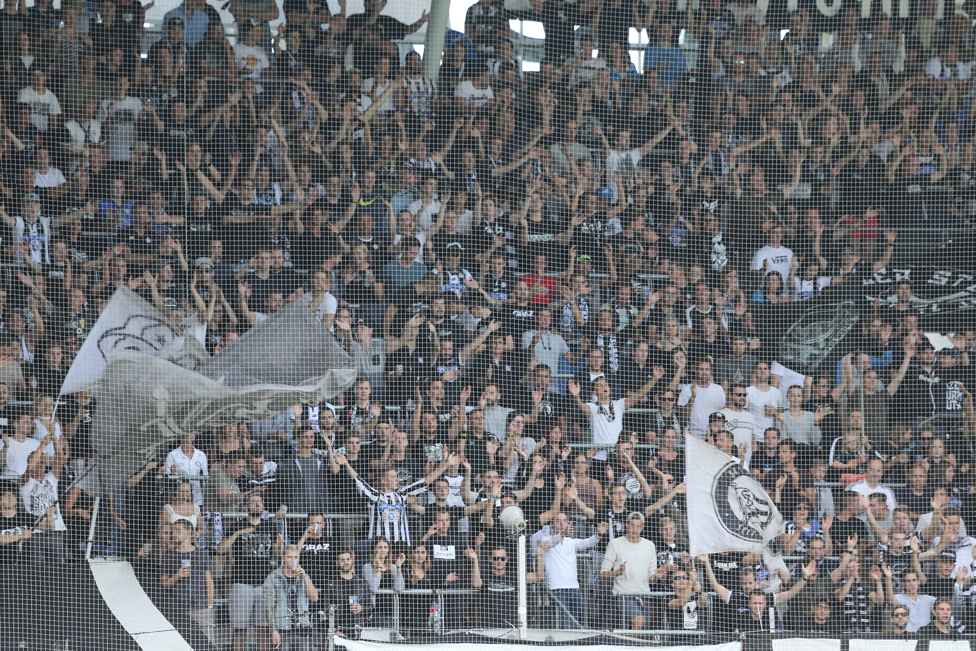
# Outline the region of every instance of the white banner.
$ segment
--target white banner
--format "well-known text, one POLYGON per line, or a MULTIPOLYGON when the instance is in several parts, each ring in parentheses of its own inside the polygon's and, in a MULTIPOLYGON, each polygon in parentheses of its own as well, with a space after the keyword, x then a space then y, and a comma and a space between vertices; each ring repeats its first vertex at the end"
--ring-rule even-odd
POLYGON ((796 638, 783 638, 773 637, 771 640, 772 651, 841 651, 842 647, 842 643, 840 639, 796 638))
POLYGON ((210 356, 195 338, 188 337, 159 310, 135 292, 122 286, 115 293, 101 314, 78 352, 61 388, 60 396, 95 387, 104 374, 108 355, 117 351, 136 351, 167 360, 185 368, 196 368, 210 356))
POLYGON ((761 552, 767 543, 783 530, 783 519, 773 501, 756 479, 733 458, 693 436, 686 436, 685 441, 686 475, 690 552, 692 556, 730 551, 761 552))
MULTIPOLYGON (((548 645, 541 640, 537 643, 527 644, 512 644, 501 642, 470 643, 466 641, 462 646, 465 651, 522 651, 552 648, 567 649, 572 648, 583 649, 587 651, 633 651, 634 647, 630 645, 598 644, 581 644, 575 647, 568 647, 563 644, 557 647, 548 645)), ((335 644, 351 651, 390 651, 394 649, 403 649, 404 647, 395 643, 358 640, 353 640, 334 636, 335 644)), ((742 651, 742 646, 740 642, 730 642, 713 645, 677 646, 658 647, 663 651, 742 651)), ((458 651, 459 644, 445 644, 412 644, 408 647, 419 651, 458 651)))

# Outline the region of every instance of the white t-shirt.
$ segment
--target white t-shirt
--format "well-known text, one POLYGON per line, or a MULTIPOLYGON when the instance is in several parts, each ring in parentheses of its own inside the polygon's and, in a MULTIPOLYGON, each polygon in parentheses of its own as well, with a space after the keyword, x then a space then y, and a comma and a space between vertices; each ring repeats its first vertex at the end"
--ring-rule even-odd
POLYGON ((733 437, 736 448, 743 444, 747 445, 747 450, 744 459, 743 466, 748 470, 752 452, 752 441, 755 431, 755 420, 751 413, 745 410, 738 412, 725 408, 720 411, 726 416, 726 429, 733 434, 733 437))
POLYGON ((623 536, 618 536, 609 542, 605 554, 600 570, 602 572, 609 572, 618 568, 622 563, 626 563, 625 572, 615 578, 612 587, 612 591, 615 596, 620 592, 648 592, 650 587, 649 580, 657 571, 657 557, 655 544, 647 539, 641 538, 638 543, 632 543, 623 536))
POLYGON ((612 202, 616 203, 619 197, 619 193, 616 184, 613 180, 613 174, 619 171, 626 185, 629 172, 637 174, 637 167, 642 157, 640 150, 636 148, 625 152, 620 152, 613 149, 607 159, 606 166, 606 184, 613 192, 612 202))
POLYGON ((792 250, 783 246, 777 248, 773 248, 767 245, 758 250, 754 256, 749 270, 755 271, 759 271, 763 269, 764 260, 769 260, 769 265, 764 275, 772 271, 776 271, 780 274, 785 287, 792 266, 793 254, 792 250))
POLYGON ((825 276, 819 276, 813 280, 808 280, 798 277, 794 277, 794 282, 792 290, 794 300, 805 300, 819 296, 824 288, 829 287, 833 278, 825 276))
POLYGON ((315 314, 320 320, 324 319, 325 315, 330 314, 334 315, 337 313, 338 305, 337 299, 329 292, 327 292, 322 301, 316 309, 315 314))
MULTIPOLYGON (((697 396, 692 406, 689 418, 689 427, 694 435, 698 438, 704 440, 707 430, 708 418, 711 413, 720 411, 725 407, 726 395, 724 390, 720 384, 713 383, 706 387, 696 386, 696 392, 697 396)), ((677 405, 683 407, 689 404, 692 398, 691 384, 683 386, 679 395, 677 405)))
POLYGON ((770 386, 768 390, 764 392, 754 386, 747 387, 747 400, 745 408, 754 418, 757 435, 757 439, 761 439, 765 431, 770 427, 778 427, 778 422, 774 416, 765 416, 765 410, 767 406, 772 406, 780 410, 785 408, 783 394, 775 387, 770 386))
POLYGON ((906 627, 906 631, 910 633, 915 632, 930 623, 932 610, 937 600, 933 596, 925 594, 920 594, 916 595, 917 602, 912 600, 905 593, 899 593, 894 595, 899 604, 905 607, 909 610, 909 621, 906 627))
MULTIPOLYGON (((34 453, 40 446, 40 442, 30 437, 22 443, 10 437, 6 456, 6 460, 3 472, 4 474, 21 476, 26 472, 30 455, 34 453)), ((3 449, 3 443, 0 441, 0 449, 3 449)))
MULTIPOLYGON (((591 402, 585 403, 590 410, 590 417, 593 439, 593 443, 597 445, 616 445, 623 427, 623 420, 625 408, 625 397, 611 402, 609 405, 601 405, 591 402)), ((601 460, 607 460, 607 449, 599 449, 594 458, 601 460)))
POLYGON ((70 120, 65 123, 64 127, 68 134, 68 142, 62 143, 71 148, 72 152, 82 155, 85 144, 97 144, 101 142, 101 123, 97 120, 91 118, 86 125, 76 120, 70 120))
POLYGON ((114 162, 124 161, 128 162, 131 158, 131 148, 139 139, 137 123, 143 108, 141 100, 135 97, 128 97, 121 101, 111 98, 104 99, 98 112, 97 117, 102 124, 108 127, 108 132, 105 134, 108 160, 114 162), (111 119, 109 115, 109 107, 114 107, 111 119))
MULTIPOLYGON (((920 533, 932 524, 933 514, 931 511, 920 515, 916 527, 916 532, 920 533)), ((964 538, 968 536, 964 520, 961 517, 960 522, 960 528, 959 533, 960 539, 964 538)), ((967 562, 967 570, 971 572, 971 574, 976 574, 976 571, 969 567, 967 562)))
POLYGON ((47 173, 42 175, 36 168, 35 173, 34 187, 45 188, 54 188, 66 183, 66 179, 60 169, 53 167, 49 167, 47 173))
POLYGON ((266 53, 261 48, 251 47, 241 43, 234 44, 234 56, 240 71, 249 71, 245 78, 256 79, 260 78, 263 71, 270 66, 270 61, 266 53))
MULTIPOLYGON (((203 451, 194 447, 191 457, 187 457, 181 447, 177 447, 167 455, 164 466, 164 470, 169 475, 175 466, 175 474, 191 476, 208 476, 208 463, 206 455, 203 451)), ((203 506, 203 489, 199 480, 191 480, 191 487, 193 495, 192 501, 199 506, 203 506)))
POLYGON ((490 85, 483 89, 479 89, 475 88, 471 80, 464 80, 455 86, 455 97, 460 97, 465 99, 465 105, 481 107, 488 103, 494 96, 492 89, 490 85))
MULTIPOLYGON (((363 93, 371 95, 378 99, 386 90, 391 82, 390 78, 385 85, 377 85, 374 93, 373 87, 376 82, 374 78, 368 78, 363 81, 361 87, 363 93)), ((394 98, 396 93, 394 91, 379 108, 377 111, 379 114, 390 113, 396 109, 394 98)))
POLYGON ((43 515, 48 506, 54 506, 55 510, 54 514, 55 530, 59 532, 67 531, 61 512, 58 500, 58 478, 48 471, 41 482, 31 477, 21 489, 22 502, 26 511, 32 515, 39 517, 43 515))
POLYGON ((893 512, 898 505, 897 500, 892 490, 888 487, 880 483, 876 487, 872 488, 868 485, 866 479, 861 479, 851 484, 847 489, 848 491, 855 492, 863 496, 868 497, 872 494, 877 493, 882 493, 886 495, 886 503, 889 511, 893 512))
POLYGON ((30 122, 40 131, 47 131, 50 127, 49 115, 59 115, 62 111, 58 100, 54 93, 47 88, 43 94, 38 94, 31 86, 20 89, 17 102, 27 104, 30 108, 30 122))

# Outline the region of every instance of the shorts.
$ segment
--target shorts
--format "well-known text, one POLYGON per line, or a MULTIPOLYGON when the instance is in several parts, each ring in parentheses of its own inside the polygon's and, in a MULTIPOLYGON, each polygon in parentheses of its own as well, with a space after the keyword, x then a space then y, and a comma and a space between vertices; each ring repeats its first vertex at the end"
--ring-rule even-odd
POLYGON ((229 598, 229 606, 231 626, 235 629, 246 629, 252 627, 268 627, 263 592, 263 586, 256 586, 234 583, 231 587, 229 598))
POLYGON ((643 598, 637 597, 630 597, 618 596, 617 599, 620 614, 624 617, 625 627, 629 628, 633 618, 640 616, 644 618, 647 614, 643 598))

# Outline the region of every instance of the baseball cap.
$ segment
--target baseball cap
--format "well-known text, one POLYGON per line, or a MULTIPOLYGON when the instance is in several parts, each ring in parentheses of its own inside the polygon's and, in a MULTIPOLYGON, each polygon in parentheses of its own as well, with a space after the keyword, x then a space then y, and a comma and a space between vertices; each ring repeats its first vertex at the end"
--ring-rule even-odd
POLYGON ((175 18, 170 19, 169 23, 167 24, 172 25, 174 24, 178 26, 182 27, 186 26, 182 18, 178 17, 173 17, 175 18))
POLYGON ((202 256, 195 259, 194 264, 197 268, 207 265, 214 267, 214 262, 210 257, 202 256))
POLYGON ((613 191, 608 187, 604 186, 599 188, 597 195, 602 198, 613 198, 613 191))
POLYGON ((149 146, 147 142, 143 141, 138 141, 133 144, 132 149, 134 151, 138 151, 142 153, 149 153, 149 146))
POLYGON ((647 521, 645 517, 644 514, 638 511, 632 511, 628 516, 627 520, 638 519, 643 523, 647 521))
POLYGON ((719 412, 714 412, 709 415, 708 422, 710 423, 719 421, 726 422, 726 417, 723 413, 719 412))
POLYGON ((450 253, 450 249, 455 248, 463 252, 464 248, 460 242, 454 241, 456 242, 452 242, 446 246, 446 250, 450 253))
POLYGON ((24 193, 22 201, 25 202, 41 202, 40 196, 36 193, 24 193))

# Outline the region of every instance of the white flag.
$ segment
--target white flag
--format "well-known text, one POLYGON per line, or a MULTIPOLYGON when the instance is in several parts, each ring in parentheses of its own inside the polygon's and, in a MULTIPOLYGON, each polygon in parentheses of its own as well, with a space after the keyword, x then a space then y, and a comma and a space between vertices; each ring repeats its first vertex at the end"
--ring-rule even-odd
POLYGON ((210 357, 204 348, 194 337, 188 337, 159 310, 136 293, 123 286, 118 289, 104 309, 78 352, 61 388, 60 396, 95 387, 104 374, 108 356, 117 351, 137 351, 167 360, 185 368, 196 368, 210 357))
POLYGON ((690 552, 691 556, 729 551, 762 552, 766 544, 783 530, 783 519, 775 504, 757 479, 734 459, 712 446, 692 436, 685 436, 685 458, 690 552))

